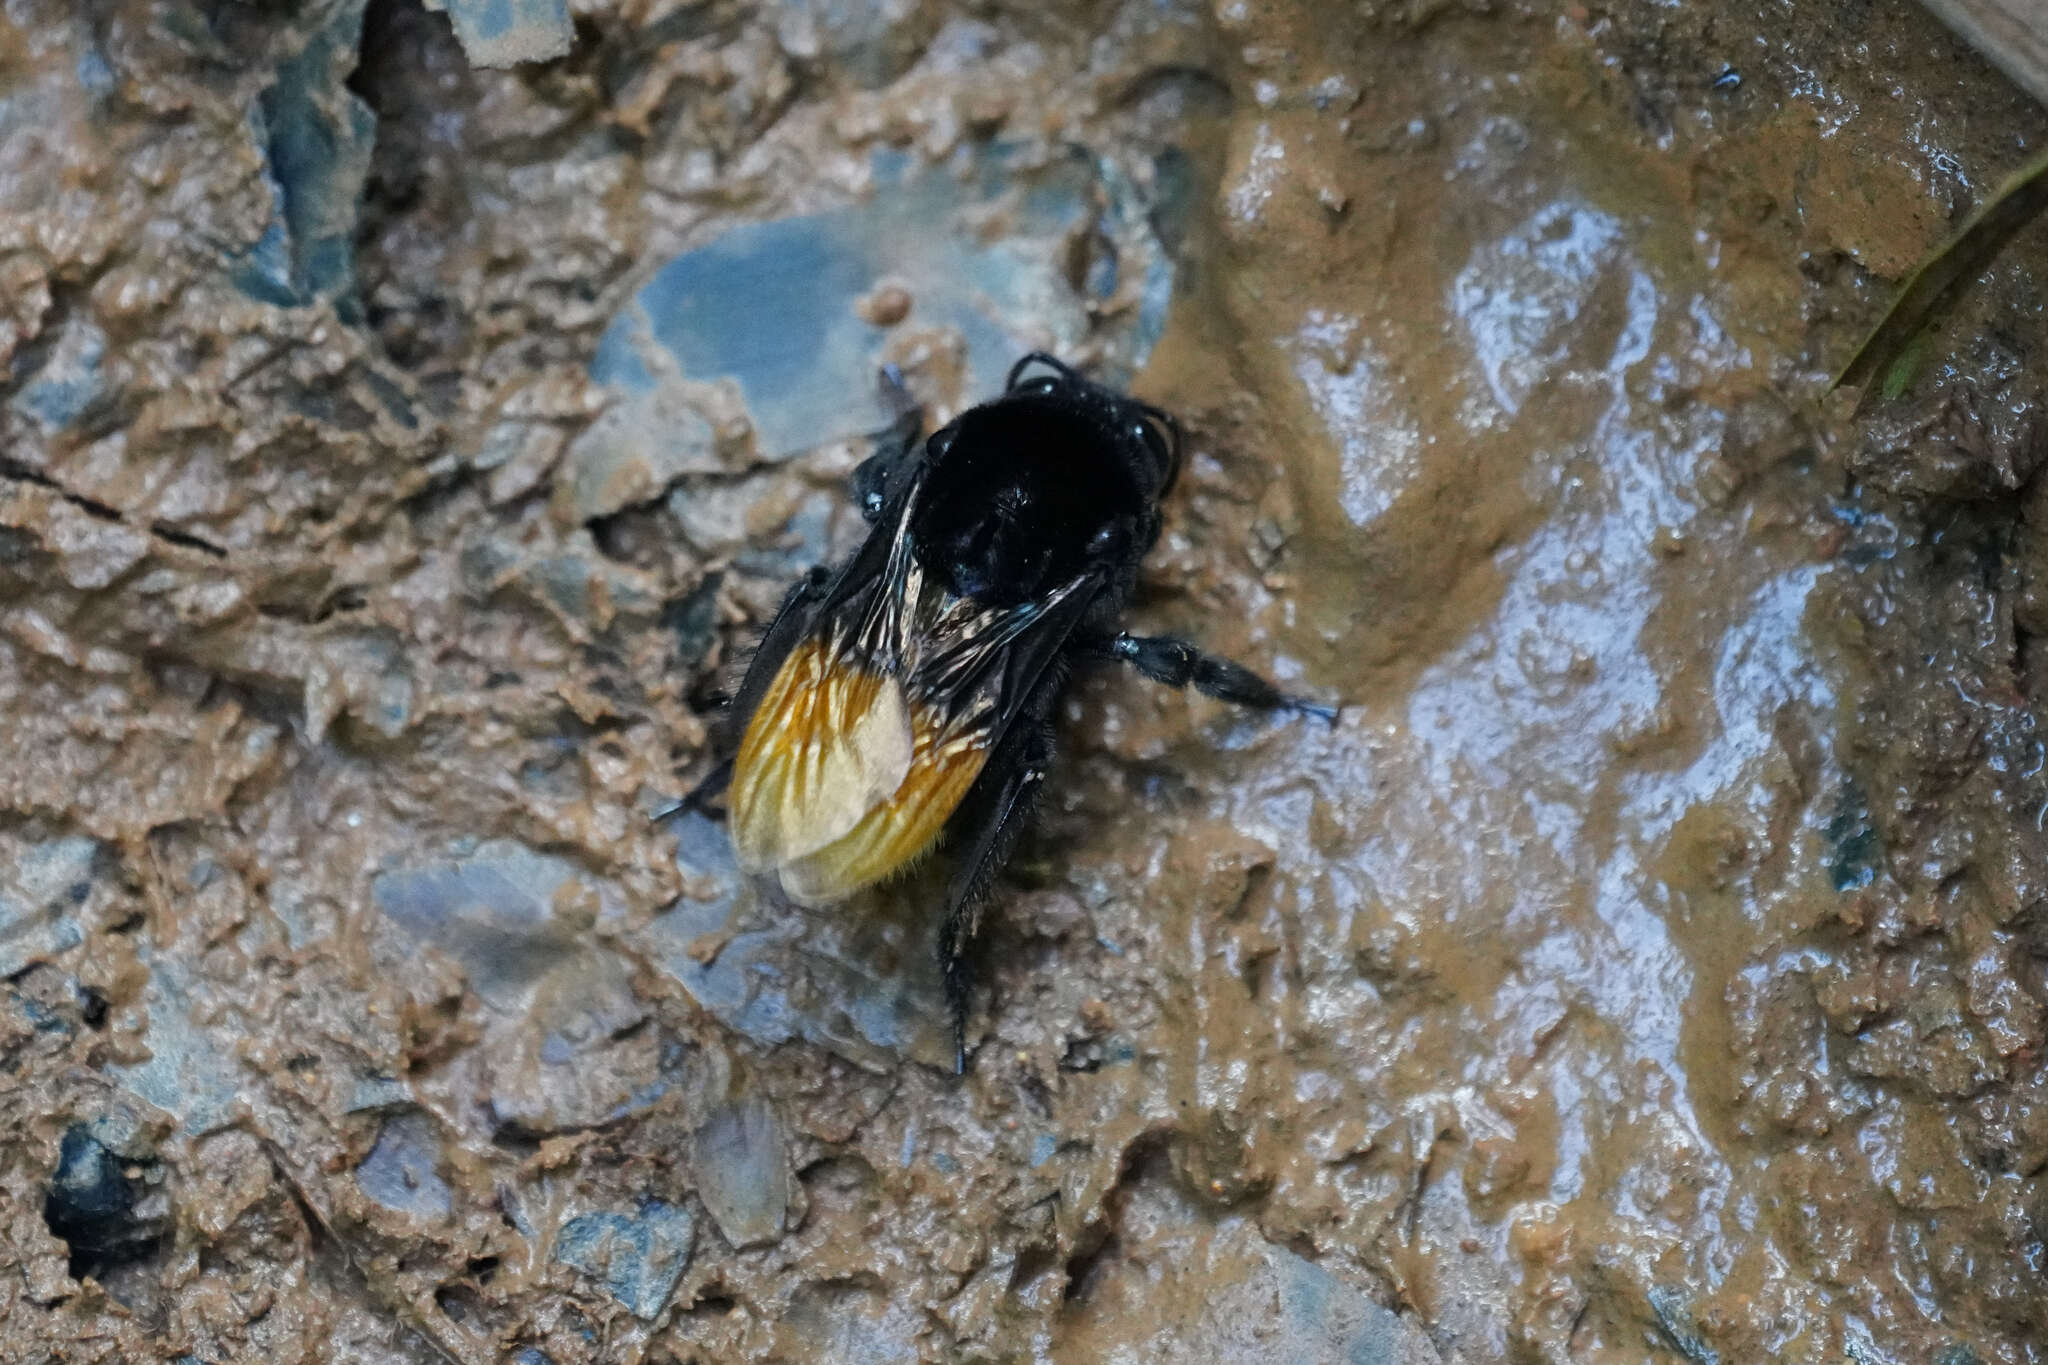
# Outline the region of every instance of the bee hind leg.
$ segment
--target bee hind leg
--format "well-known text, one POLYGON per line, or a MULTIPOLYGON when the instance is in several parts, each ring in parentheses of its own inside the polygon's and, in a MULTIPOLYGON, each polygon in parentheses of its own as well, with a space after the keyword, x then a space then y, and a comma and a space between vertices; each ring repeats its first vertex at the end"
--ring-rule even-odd
POLYGON ((651 823, 660 823, 686 811, 694 810, 704 814, 710 814, 709 805, 725 793, 733 775, 734 761, 732 757, 727 757, 718 763, 685 795, 657 809, 648 817, 651 823))
POLYGON ((734 698, 729 703, 716 739, 719 749, 728 753, 736 751, 743 729, 785 659, 812 624, 813 610, 826 598, 834 580, 832 572, 822 566, 813 566, 790 587, 762 636, 734 698))
POLYGON ((957 860, 938 943, 938 958, 952 1027, 956 1074, 964 1074, 966 1058, 965 1036, 972 981, 965 953, 977 929, 989 885, 1008 858, 1036 800, 1052 751, 1051 730, 1041 722, 1023 721, 1006 736, 962 806, 953 835, 957 860))
POLYGON ((816 565, 790 587, 763 636, 736 695, 712 727, 711 746, 719 761, 687 794, 658 808, 648 819, 657 824, 690 809, 706 812, 707 804, 723 795, 732 778, 735 758, 743 731, 777 670, 811 623, 811 609, 825 597, 832 580, 831 571, 816 565))
POLYGON ((1233 704, 1260 709, 1285 710, 1316 716, 1334 725, 1338 715, 1337 708, 1285 693, 1274 684, 1239 663, 1203 651, 1191 643, 1171 637, 1141 637, 1120 633, 1103 646, 1107 654, 1131 664, 1140 674, 1154 681, 1177 688, 1191 685, 1199 692, 1233 704))

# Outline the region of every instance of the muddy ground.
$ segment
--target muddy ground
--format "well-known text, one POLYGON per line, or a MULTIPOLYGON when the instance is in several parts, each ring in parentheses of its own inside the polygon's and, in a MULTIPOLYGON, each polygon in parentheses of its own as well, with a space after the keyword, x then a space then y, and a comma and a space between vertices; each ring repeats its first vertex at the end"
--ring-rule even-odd
POLYGON ((2048 684, 2048 233, 2029 232, 1944 324, 1898 396, 1824 398, 1825 380, 1918 257, 2048 136, 2048 118, 1909 4, 1616 6, 1135 0, 946 5, 930 0, 574 0, 567 57, 487 71, 418 0, 5 0, 0 26, 0 1357, 10 1361, 783 1361, 2022 1362, 2048 1355, 2041 1278, 2048 1253, 2048 741, 2037 721, 2048 684), (993 390, 1008 357, 1036 344, 1090 362, 1182 416, 1193 453, 1137 613, 1347 704, 1339 726, 1258 718, 1108 674, 1074 687, 1049 801, 988 913, 969 1076, 953 1078, 929 958, 930 874, 831 913, 792 910, 741 882, 716 823, 648 816, 703 775, 715 704, 788 579, 858 539, 841 480, 885 416, 872 375, 895 360, 936 419, 993 390))

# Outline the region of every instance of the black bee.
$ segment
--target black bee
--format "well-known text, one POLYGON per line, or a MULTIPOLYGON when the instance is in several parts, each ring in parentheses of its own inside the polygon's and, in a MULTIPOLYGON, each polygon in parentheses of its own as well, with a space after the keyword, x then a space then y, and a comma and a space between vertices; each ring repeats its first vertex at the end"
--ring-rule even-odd
POLYGON ((1052 356, 1033 352, 1013 366, 1001 397, 971 409, 921 443, 921 416, 912 409, 853 475, 853 489, 871 534, 839 569, 813 568, 785 597, 734 697, 726 732, 729 829, 739 864, 753 874, 773 875, 796 902, 828 904, 906 870, 944 838, 956 860, 937 948, 961 1068, 969 988, 963 953, 977 926, 980 901, 1029 814, 1053 754, 1052 714, 1074 664, 1121 659, 1151 679, 1250 707, 1291 709, 1335 720, 1335 710, 1287 695, 1249 669, 1174 638, 1132 636, 1118 629, 1142 562, 1161 532, 1161 505, 1180 472, 1180 430, 1167 413, 1091 382, 1052 356))

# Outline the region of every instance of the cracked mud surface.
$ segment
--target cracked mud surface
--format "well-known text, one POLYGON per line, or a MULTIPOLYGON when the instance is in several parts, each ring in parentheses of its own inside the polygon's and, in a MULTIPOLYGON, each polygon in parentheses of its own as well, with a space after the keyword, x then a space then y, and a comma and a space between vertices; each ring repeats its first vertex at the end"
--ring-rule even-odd
POLYGON ((568 57, 486 71, 413 0, 13 0, 0 7, 0 1286, 0 1358, 33 1361, 1722 1361, 2018 1363, 2043 1357, 2048 961, 2048 503, 2048 235, 2027 233, 1950 317, 1907 393, 1854 411, 1820 392, 1901 275, 2048 133, 2048 118, 1906 4, 1635 6, 991 4, 576 0, 568 57), (1031 345, 1089 361, 1181 415, 1192 454, 1136 614, 1348 705, 1335 729, 1246 716, 1106 673, 1073 688, 1048 802, 985 917, 972 1073, 953 1079, 929 957, 930 876, 813 913, 741 884, 715 823, 647 817, 702 776, 711 710, 790 578, 859 537, 842 482, 885 416, 871 379, 889 360, 940 415, 985 395, 1031 345))

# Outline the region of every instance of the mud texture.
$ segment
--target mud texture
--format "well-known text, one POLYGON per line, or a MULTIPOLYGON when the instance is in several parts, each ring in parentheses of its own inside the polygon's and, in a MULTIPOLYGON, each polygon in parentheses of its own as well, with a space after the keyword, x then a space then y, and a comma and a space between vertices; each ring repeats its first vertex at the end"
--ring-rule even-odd
POLYGON ((2048 134, 2048 118, 1907 3, 1650 6, 1103 0, 949 6, 933 0, 589 0, 521 6, 553 28, 488 37, 488 7, 398 0, 5 0, 0 22, 0 1359, 36 1362, 1502 1361, 2017 1364, 2047 1355, 2048 654, 2048 234, 2027 234, 1932 338, 1897 396, 1824 398, 1825 379, 1915 260, 2048 134), (886 416, 872 376, 893 361, 938 418, 992 391, 1009 356, 1042 344, 1180 413, 1193 448, 1134 626, 1186 632, 1347 707, 1337 727, 1247 716, 1108 673, 1076 684, 1047 805, 987 914, 970 1075, 954 1079, 929 956, 932 873, 825 914, 790 909, 741 881, 714 821, 648 817, 702 776, 716 702, 790 578, 861 534, 842 481, 886 416))

